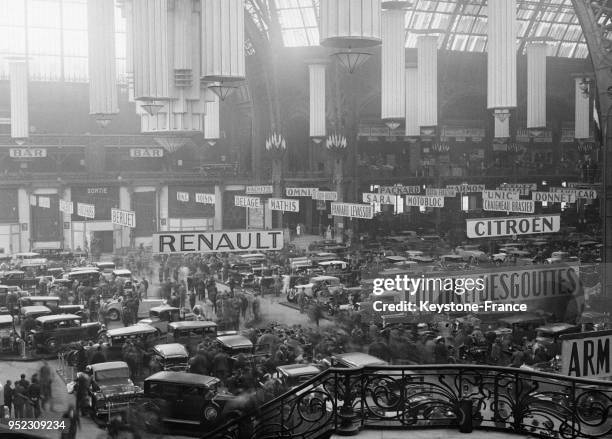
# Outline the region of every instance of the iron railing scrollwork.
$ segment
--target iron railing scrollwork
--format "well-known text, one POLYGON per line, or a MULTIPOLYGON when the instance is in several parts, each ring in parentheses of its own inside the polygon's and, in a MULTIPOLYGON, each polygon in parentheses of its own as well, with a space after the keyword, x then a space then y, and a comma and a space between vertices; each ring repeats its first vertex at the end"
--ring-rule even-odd
POLYGON ((229 422, 203 437, 214 439, 269 439, 292 438, 305 439, 326 437, 333 432, 354 433, 361 429, 399 429, 458 428, 465 414, 460 408, 468 400, 472 407, 471 421, 474 428, 497 430, 543 438, 570 439, 602 439, 612 437, 612 382, 580 379, 522 369, 469 365, 420 365, 416 366, 391 366, 350 369, 330 368, 313 379, 266 403, 255 412, 229 422))

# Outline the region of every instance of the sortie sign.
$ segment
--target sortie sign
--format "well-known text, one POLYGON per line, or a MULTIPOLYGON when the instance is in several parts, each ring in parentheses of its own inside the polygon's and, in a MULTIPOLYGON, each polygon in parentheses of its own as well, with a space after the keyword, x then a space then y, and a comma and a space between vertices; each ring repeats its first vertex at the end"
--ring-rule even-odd
POLYGON ((612 376, 612 352, 611 348, 612 340, 612 330, 607 330, 603 331, 597 331, 575 334, 568 334, 560 337, 562 344, 562 357, 561 374, 567 376, 585 378, 600 378, 612 376))
POLYGON ((299 212, 299 201, 294 199, 270 198, 268 201, 269 209, 274 210, 290 212, 299 212))
POLYGON ((111 210, 111 223, 126 227, 135 228, 136 224, 135 223, 135 212, 131 211, 127 211, 113 208, 111 210))
POLYGON ((264 231, 229 231, 207 232, 176 232, 154 233, 153 238, 153 252, 165 254, 192 253, 207 253, 253 251, 281 250, 284 244, 283 230, 268 230, 264 231))
POLYGON ((554 214, 552 215, 530 216, 524 217, 492 218, 470 219, 466 220, 468 238, 496 237, 502 236, 522 235, 559 232, 560 226, 560 214, 554 214))
POLYGON ((363 204, 341 203, 335 202, 337 203, 331 203, 331 215, 338 216, 368 219, 372 219, 374 215, 374 210, 372 205, 368 204, 363 204))

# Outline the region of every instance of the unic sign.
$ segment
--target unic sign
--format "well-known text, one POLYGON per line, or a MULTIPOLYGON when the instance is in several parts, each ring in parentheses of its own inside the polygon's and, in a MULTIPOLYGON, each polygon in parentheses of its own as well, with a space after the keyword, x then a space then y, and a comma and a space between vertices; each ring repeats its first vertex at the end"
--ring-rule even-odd
POLYGON ((597 331, 575 334, 568 334, 560 337, 562 344, 562 357, 561 374, 572 377, 591 378, 600 378, 612 376, 612 352, 611 348, 612 340, 612 330, 607 330, 603 331, 597 331))
POLYGON ((208 232, 175 232, 157 233, 153 235, 153 252, 166 254, 185 253, 207 253, 276 250, 281 250, 284 244, 283 230, 268 230, 264 231, 230 231, 208 232))
POLYGON ((523 235, 558 232, 560 229, 560 214, 547 215, 522 217, 471 219, 466 220, 468 238, 496 237, 501 236, 523 235))

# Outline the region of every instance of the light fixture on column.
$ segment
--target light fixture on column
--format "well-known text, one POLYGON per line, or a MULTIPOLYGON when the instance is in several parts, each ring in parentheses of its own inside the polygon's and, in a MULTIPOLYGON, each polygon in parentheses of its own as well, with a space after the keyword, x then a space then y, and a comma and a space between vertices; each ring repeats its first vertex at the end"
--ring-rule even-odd
POLYGON ((141 103, 140 106, 142 109, 146 111, 149 115, 154 116, 162 109, 164 105, 162 104, 156 103, 153 101, 144 101, 147 103, 141 103))
POLYGON ((348 72, 352 74, 356 70, 370 58, 372 54, 368 52, 358 51, 353 51, 349 48, 345 51, 341 51, 332 54, 348 72))
POLYGON ((26 143, 27 139, 28 138, 15 138, 13 139, 18 146, 22 146, 26 143))
POLYGON ((270 135, 270 136, 265 143, 265 148, 268 153, 275 155, 282 155, 286 150, 286 142, 282 135, 275 132, 270 135))
POLYGON ((578 151, 583 154, 588 154, 592 152, 596 145, 592 142, 584 141, 579 141, 578 144, 578 151))
POLYGON ((96 123, 99 127, 103 129, 107 127, 110 123, 112 119, 110 114, 105 114, 102 113, 94 115, 96 123))
POLYGON ((221 101, 223 101, 236 90, 238 86, 231 84, 225 83, 222 81, 218 82, 218 83, 208 86, 208 89, 217 95, 221 101))
POLYGON ((345 153, 348 145, 346 137, 340 134, 334 133, 329 136, 326 141, 326 147, 330 152, 341 155, 345 153))
POLYGON ((437 153, 441 154, 449 152, 450 148, 450 145, 445 141, 441 140, 440 142, 436 142, 432 144, 432 150, 437 153))
POLYGON ((325 139, 322 137, 312 137, 312 141, 316 144, 319 145, 317 144, 323 143, 321 142, 325 139))

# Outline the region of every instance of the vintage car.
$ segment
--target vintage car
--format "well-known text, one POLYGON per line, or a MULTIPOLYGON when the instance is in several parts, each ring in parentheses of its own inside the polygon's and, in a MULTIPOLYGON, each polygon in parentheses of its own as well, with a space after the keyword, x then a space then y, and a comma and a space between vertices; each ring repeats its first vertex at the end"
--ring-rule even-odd
POLYGON ((249 339, 242 335, 236 334, 230 334, 228 335, 222 335, 217 337, 216 340, 217 345, 225 352, 231 356, 235 356, 241 353, 249 355, 253 353, 253 343, 249 339))
POLYGON ((94 265, 103 273, 111 274, 116 268, 116 266, 114 262, 106 261, 102 262, 95 262, 94 265))
POLYGON ((170 342, 180 343, 186 347, 189 352, 193 353, 198 345, 205 337, 216 338, 217 336, 217 323, 210 321, 186 321, 172 322, 168 324, 168 328, 167 341, 170 342))
POLYGON ((162 370, 169 371, 186 371, 189 367, 189 355, 185 346, 179 343, 169 343, 156 345, 152 348, 151 355, 152 359, 156 360, 162 370))
POLYGON ((46 306, 35 305, 33 306, 24 306, 20 308, 19 313, 16 317, 16 324, 22 323, 29 317, 35 319, 39 317, 49 315, 53 312, 46 306))
POLYGON ((90 377, 89 397, 91 398, 91 402, 92 414, 98 417, 106 417, 110 418, 112 414, 123 412, 131 405, 143 394, 143 390, 138 386, 134 385, 130 378, 130 371, 127 363, 120 361, 111 361, 86 366, 86 372, 90 377))
POLYGON ((100 280, 102 275, 100 271, 94 267, 85 267, 81 269, 74 269, 68 273, 64 275, 64 278, 69 280, 72 282, 77 281, 81 283, 86 286, 94 286, 98 284, 100 280))
POLYGON ((288 365, 277 366, 276 370, 278 377, 286 388, 290 390, 306 382, 321 373, 321 369, 317 366, 313 364, 292 364, 288 365))
POLYGON ((145 349, 149 349, 157 343, 159 339, 159 331, 155 328, 149 325, 143 324, 137 324, 129 326, 112 329, 102 332, 99 338, 99 343, 105 343, 108 345, 107 356, 108 360, 122 359, 122 346, 127 340, 132 340, 142 345, 145 349))
POLYGON ((61 347, 70 343, 83 340, 94 340, 98 338, 102 326, 98 322, 88 323, 82 323, 79 316, 72 314, 60 314, 54 315, 41 316, 35 319, 35 326, 27 336, 27 341, 31 347, 39 351, 49 352, 53 353, 58 351, 61 347))
POLYGON ((3 272, 0 276, 0 284, 10 286, 17 286, 24 290, 32 289, 36 287, 37 281, 34 276, 28 276, 25 271, 16 270, 12 270, 3 272))
POLYGON ((25 296, 20 298, 18 302, 20 307, 29 306, 44 306, 48 308, 53 312, 55 312, 59 309, 60 297, 54 296, 25 296))
POLYGON ((148 377, 144 381, 144 407, 145 424, 152 430, 158 429, 160 425, 169 424, 187 424, 208 428, 216 426, 224 422, 240 417, 243 413, 241 400, 229 393, 219 392, 220 380, 214 377, 184 372, 161 371, 148 377))
MULTIPOLYGON (((155 307, 161 306, 165 304, 165 301, 161 299, 144 299, 139 302, 138 318, 145 318, 149 317, 150 310, 155 307)), ((111 300, 107 306, 107 314, 108 318, 112 321, 117 321, 121 318, 123 302, 116 300, 111 300)))
POLYGON ((80 316, 78 317, 82 317, 84 313, 84 305, 78 304, 72 304, 68 305, 59 305, 58 309, 56 313, 61 314, 74 314, 80 316))
POLYGON ((351 368, 367 366, 384 366, 389 364, 389 363, 381 359, 371 355, 360 352, 353 352, 349 353, 337 354, 331 357, 331 365, 334 367, 347 368, 351 368))
POLYGON ((479 245, 465 245, 463 246, 459 246, 455 248, 455 253, 463 258, 463 260, 473 262, 480 261, 484 261, 488 260, 486 253, 479 249, 479 245))
POLYGON ((156 307, 150 308, 149 317, 141 320, 138 323, 146 324, 157 328, 161 334, 166 334, 168 331, 168 326, 170 323, 185 320, 184 316, 181 309, 167 305, 161 305, 156 307))
POLYGON ((0 315, 0 353, 18 353, 18 345, 19 337, 15 329, 13 316, 8 315, 0 315))
POLYGON ((0 285, 0 314, 6 314, 11 312, 11 309, 8 308, 12 306, 17 307, 18 305, 18 299, 23 295, 27 295, 27 292, 22 291, 19 287, 13 286, 4 285, 0 285), (9 296, 11 293, 14 298, 14 302, 10 303, 9 296))
POLYGON ((343 284, 340 283, 340 279, 335 276, 327 276, 323 275, 321 276, 316 276, 311 278, 307 284, 300 285, 296 285, 295 288, 290 289, 287 294, 287 300, 291 302, 295 301, 298 292, 303 291, 307 297, 316 298, 319 292, 324 286, 327 287, 328 291, 332 293, 343 288, 343 284))

